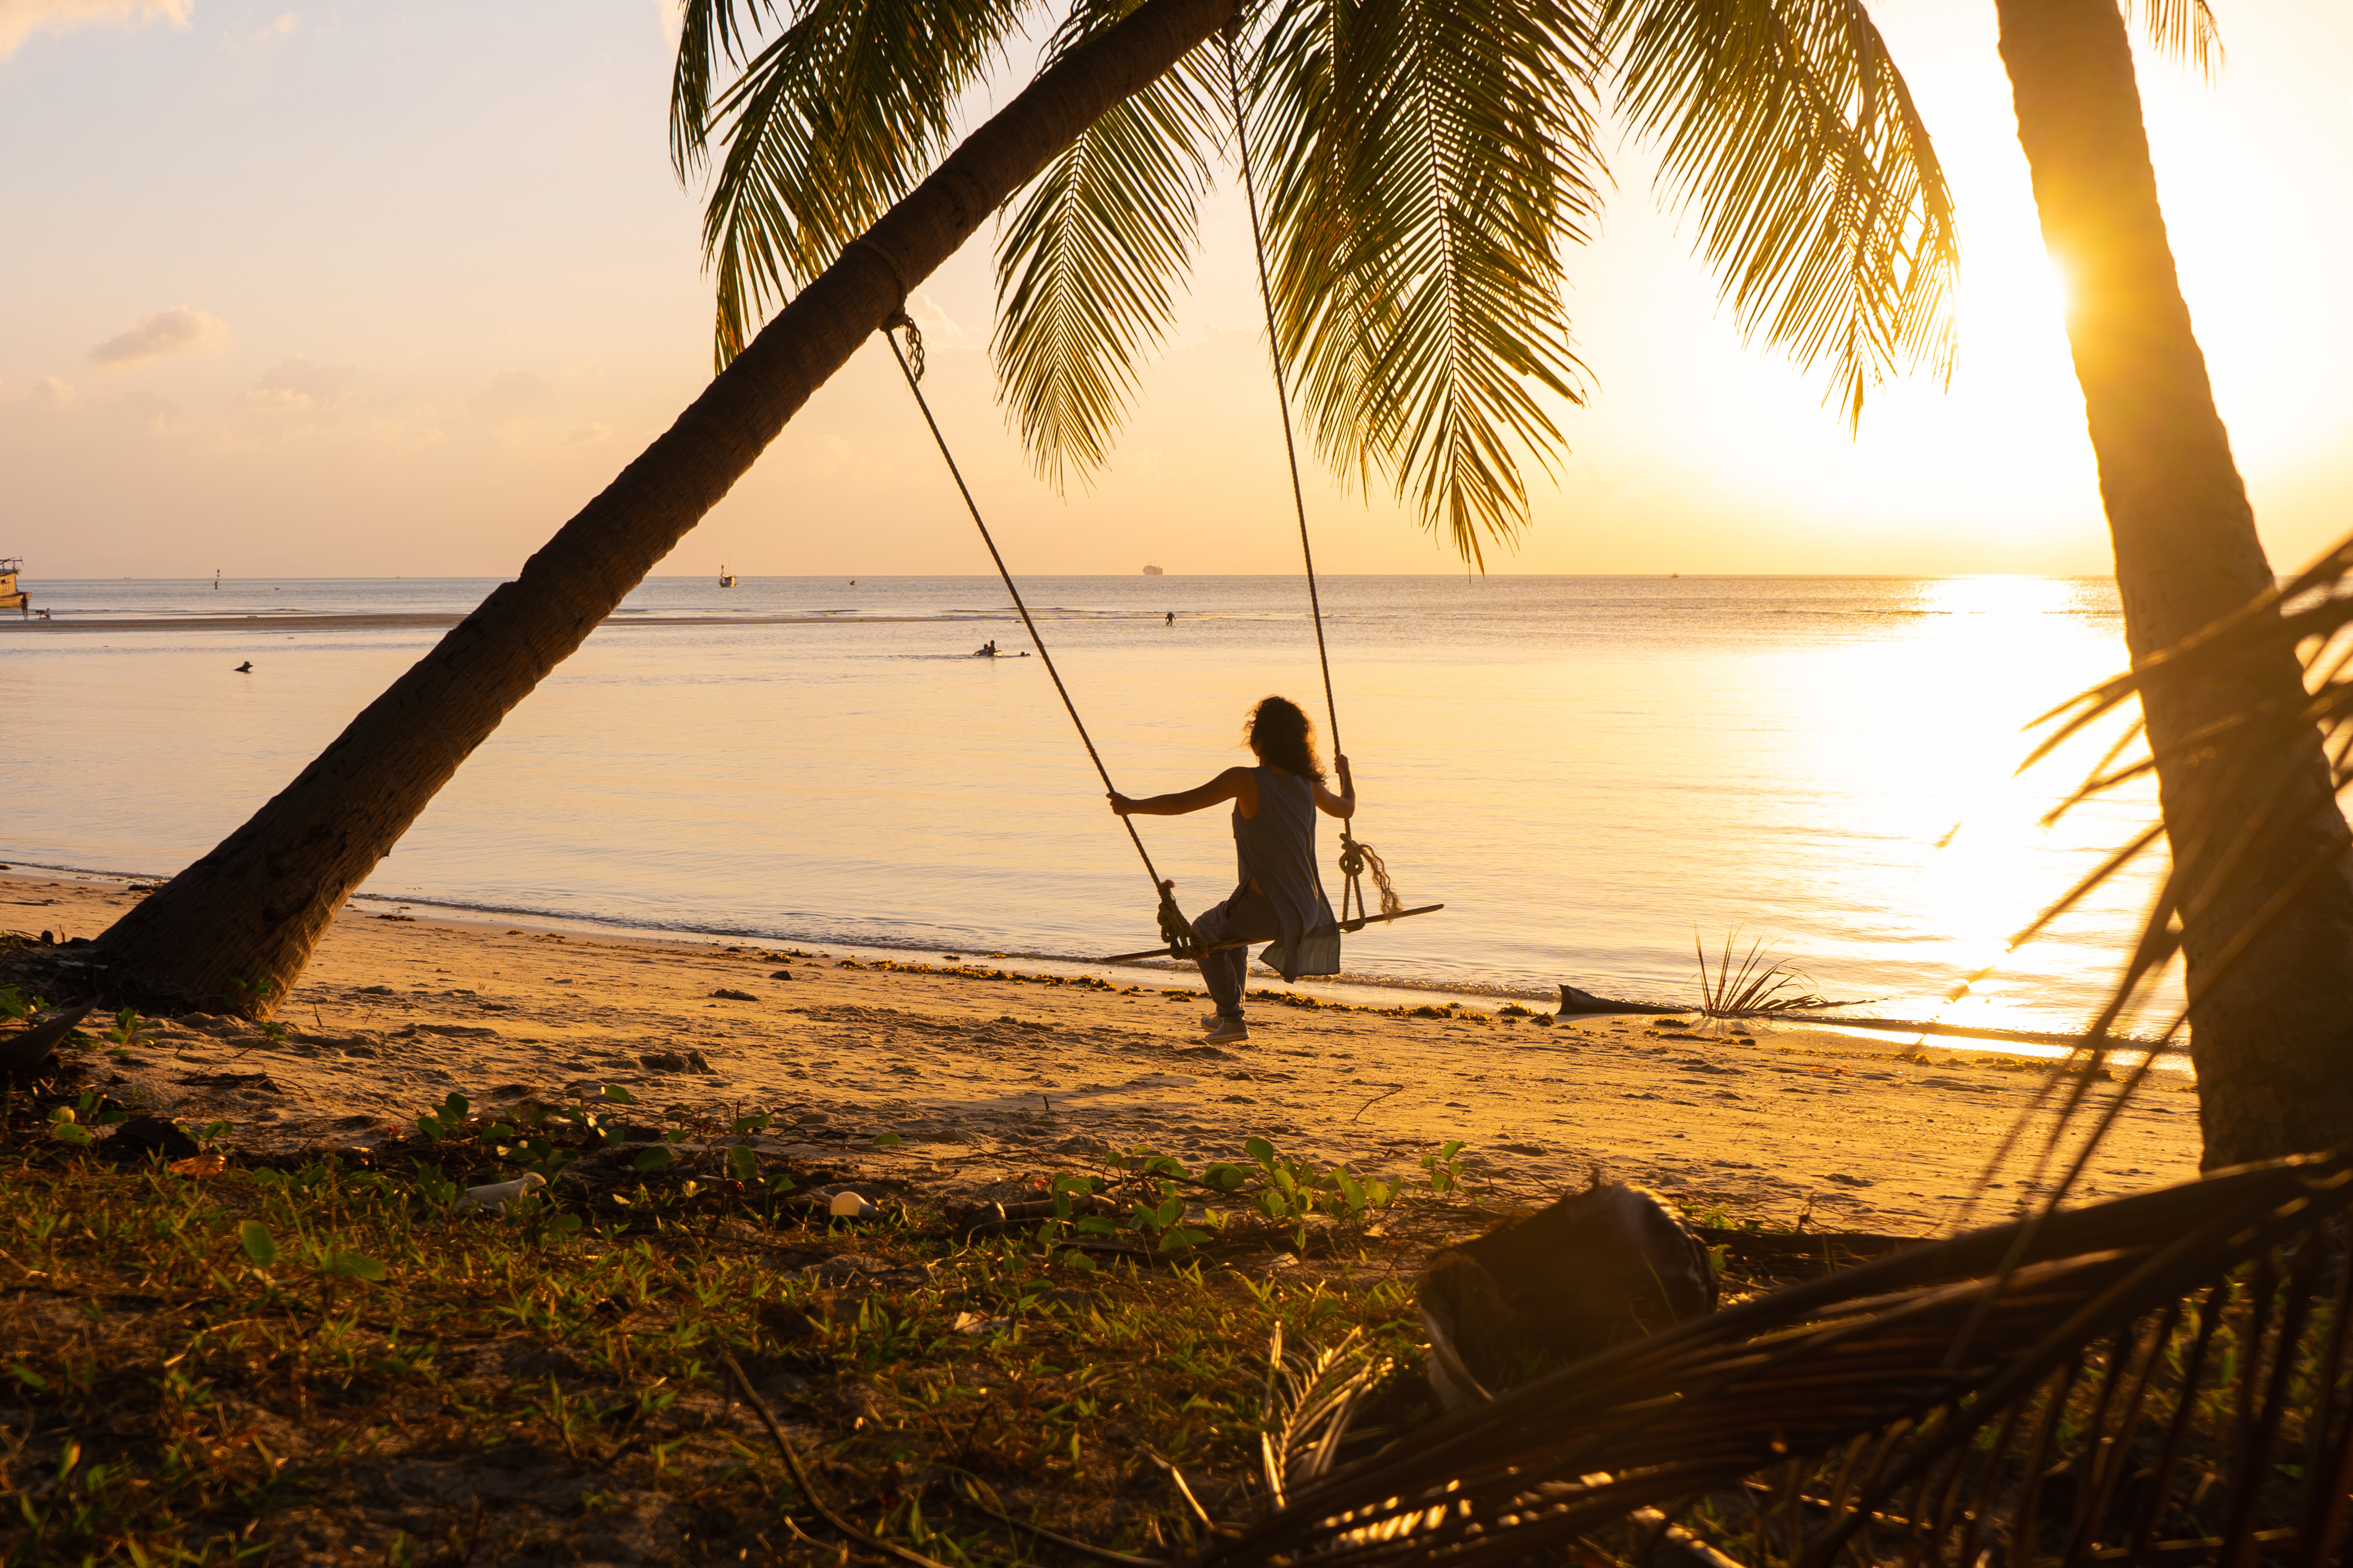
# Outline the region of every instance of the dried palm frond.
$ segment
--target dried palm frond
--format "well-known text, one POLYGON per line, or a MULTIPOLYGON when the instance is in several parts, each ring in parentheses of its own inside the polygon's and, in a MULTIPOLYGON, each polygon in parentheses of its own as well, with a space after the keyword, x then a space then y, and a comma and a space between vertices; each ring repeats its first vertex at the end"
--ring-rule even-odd
POLYGON ((1807 978, 1788 963, 1767 957, 1765 939, 1756 939, 1746 953, 1735 958, 1738 931, 1727 932, 1720 957, 1712 973, 1708 957, 1694 931, 1694 947, 1699 967, 1700 1011, 1710 1018, 1725 1018, 1831 1005, 1824 998, 1800 989, 1807 978))
POLYGON ((1860 1561, 2094 1563, 2139 1556, 2171 1562, 2329 1562, 2343 1531, 2353 1415, 2347 1352, 2345 1212, 2353 1205, 2353 1157, 2328 1155, 2242 1168, 2189 1184, 1964 1236, 1760 1298, 1579 1363, 1428 1426, 1414 1441, 1293 1491, 1287 1506, 1205 1556, 1217 1568, 1307 1557, 1335 1564, 1500 1563, 1584 1540, 1650 1507, 1746 1563, 1822 1568, 1855 1543, 1860 1561), (1762 1495, 1744 1480, 1768 1470, 1779 1479, 1762 1495))
POLYGON ((1279 1321, 1270 1342, 1268 1378, 1261 1438, 1261 1466, 1269 1494, 1280 1507, 1293 1488, 1319 1480, 1329 1473, 1356 1413, 1394 1365, 1388 1357, 1370 1355, 1355 1342, 1359 1335, 1354 1330, 1335 1346, 1286 1353, 1279 1321))

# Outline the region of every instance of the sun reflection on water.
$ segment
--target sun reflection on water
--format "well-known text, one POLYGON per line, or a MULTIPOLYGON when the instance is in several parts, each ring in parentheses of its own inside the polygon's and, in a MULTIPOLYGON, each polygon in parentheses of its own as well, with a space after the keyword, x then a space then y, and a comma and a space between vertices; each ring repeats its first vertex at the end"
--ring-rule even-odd
MULTIPOLYGON (((1915 733, 1940 736, 1948 743, 1923 745, 1914 760, 1919 795, 1905 805, 1910 822, 1887 824, 1888 831, 1919 830, 1918 812, 1931 810, 1947 824, 1909 889, 1917 916, 1941 950, 1937 970, 1959 977, 1944 989, 1907 999, 1920 1012, 1897 1014, 1894 1001, 1879 1009, 1887 1015, 1986 1027, 2049 1028, 2048 998, 2027 994, 2010 961, 2012 936, 2048 903, 2065 892, 2098 854, 2122 841, 2154 812, 2153 789, 2142 787, 2080 805, 2049 826, 2041 820, 2116 739, 2116 726, 2077 738, 2028 774, 2016 770, 2034 738, 2019 728, 2037 693, 2054 700, 2067 694, 2060 682, 2100 675, 2118 660, 2108 625, 2094 625, 2088 613, 2098 586, 2079 580, 1982 575, 1919 584, 1919 619, 1907 641, 1910 658, 1888 650, 1889 701, 1915 704, 1915 733)), ((2120 953, 2131 932, 2119 927, 2125 911, 2144 904, 2158 870, 2153 864, 2137 868, 2092 911, 2069 915, 2036 941, 2103 953, 2120 953)), ((2146 1006, 2123 1027, 2161 1026, 2156 1008, 2146 1006)))

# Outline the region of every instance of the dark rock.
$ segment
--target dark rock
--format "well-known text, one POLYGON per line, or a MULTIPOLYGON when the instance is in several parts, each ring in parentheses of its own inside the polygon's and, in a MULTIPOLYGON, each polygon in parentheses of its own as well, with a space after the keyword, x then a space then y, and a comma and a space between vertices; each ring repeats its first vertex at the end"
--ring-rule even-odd
POLYGON ((1716 1308, 1718 1285, 1704 1245, 1654 1192, 1623 1184, 1599 1182, 1595 1184, 1436 1255, 1419 1280, 1420 1314, 1432 1345, 1430 1374, 1431 1386, 1447 1410, 1479 1402, 1493 1393, 1716 1308))
POLYGON ((777 981, 790 981, 794 978, 788 969, 779 969, 769 975, 770 979, 777 981))
POLYGON ((727 988, 718 988, 711 994, 717 999, 747 1002, 757 1002, 759 998, 751 994, 738 990, 727 988))
POLYGON ((102 1153, 121 1163, 137 1163, 153 1155, 169 1162, 187 1158, 201 1152, 200 1145, 174 1122, 144 1113, 133 1116, 118 1126, 100 1142, 102 1153))

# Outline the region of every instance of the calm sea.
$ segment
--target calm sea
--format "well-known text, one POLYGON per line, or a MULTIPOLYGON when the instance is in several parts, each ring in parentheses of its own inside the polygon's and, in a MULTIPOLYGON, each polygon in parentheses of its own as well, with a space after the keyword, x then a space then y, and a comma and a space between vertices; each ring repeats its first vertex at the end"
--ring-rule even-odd
MULTIPOLYGON (((1559 982, 1679 1001, 1694 994, 1694 945, 1763 938, 1826 996, 1876 999, 1888 1015, 2069 1028, 2096 1006, 2148 892, 2146 878, 2120 882, 2040 942, 2006 954, 2005 939, 2151 809, 2145 793, 2042 827, 2038 818, 2089 757, 2013 777, 2031 717, 2123 663, 2115 592, 2104 579, 1411 577, 1332 578, 1324 592, 1343 737, 1365 799, 1358 830, 1387 857, 1409 903, 1445 902, 1446 912, 1349 940, 1347 967, 1366 979, 1544 994, 1559 982), (1944 994, 1991 966, 1963 1004, 1944 994)), ((1001 586, 976 578, 689 579, 656 578, 513 714, 421 819, 365 889, 386 899, 791 942, 1090 958, 1153 942, 1152 892, 1037 658, 972 658, 976 645, 1025 646, 1001 586)), ((142 876, 171 875, 237 826, 440 634, 305 627, 317 613, 466 610, 491 582, 402 580, 27 582, 60 620, 253 614, 245 628, 0 633, 0 860, 142 876)), ((1322 712, 1314 641, 1298 578, 1037 578, 1023 586, 1120 788, 1137 795, 1193 785, 1236 761, 1244 708, 1279 690, 1322 712)), ((1222 816, 1140 820, 1155 858, 1195 910, 1230 889, 1234 859, 1222 816)))

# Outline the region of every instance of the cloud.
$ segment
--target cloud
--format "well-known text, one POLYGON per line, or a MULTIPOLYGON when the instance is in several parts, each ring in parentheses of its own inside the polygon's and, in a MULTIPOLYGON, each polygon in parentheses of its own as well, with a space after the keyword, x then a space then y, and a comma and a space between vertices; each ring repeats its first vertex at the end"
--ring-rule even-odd
POLYGON ((354 367, 324 364, 298 354, 280 363, 263 374, 252 388, 241 395, 235 406, 237 412, 287 416, 318 414, 333 408, 340 400, 343 386, 355 373, 354 367))
POLYGON ((106 23, 132 26, 160 19, 183 29, 189 25, 195 0, 0 0, 0 60, 10 57, 37 32, 62 33, 77 27, 106 23))
POLYGON ((471 421, 499 431, 548 411, 555 400, 546 382, 535 374, 523 371, 508 371, 496 375, 488 388, 469 401, 467 407, 471 421))
POLYGON ((565 445, 591 444, 604 440, 611 434, 610 427, 603 423, 596 423, 574 430, 565 437, 565 445))
POLYGON ((971 342, 970 334, 957 322, 930 296, 920 289, 908 298, 907 311, 928 342, 948 347, 964 347, 971 342))
POLYGON ((185 307, 176 307, 147 315, 90 351, 92 360, 103 367, 129 366, 167 355, 200 352, 220 346, 229 336, 226 324, 207 313, 185 307))

